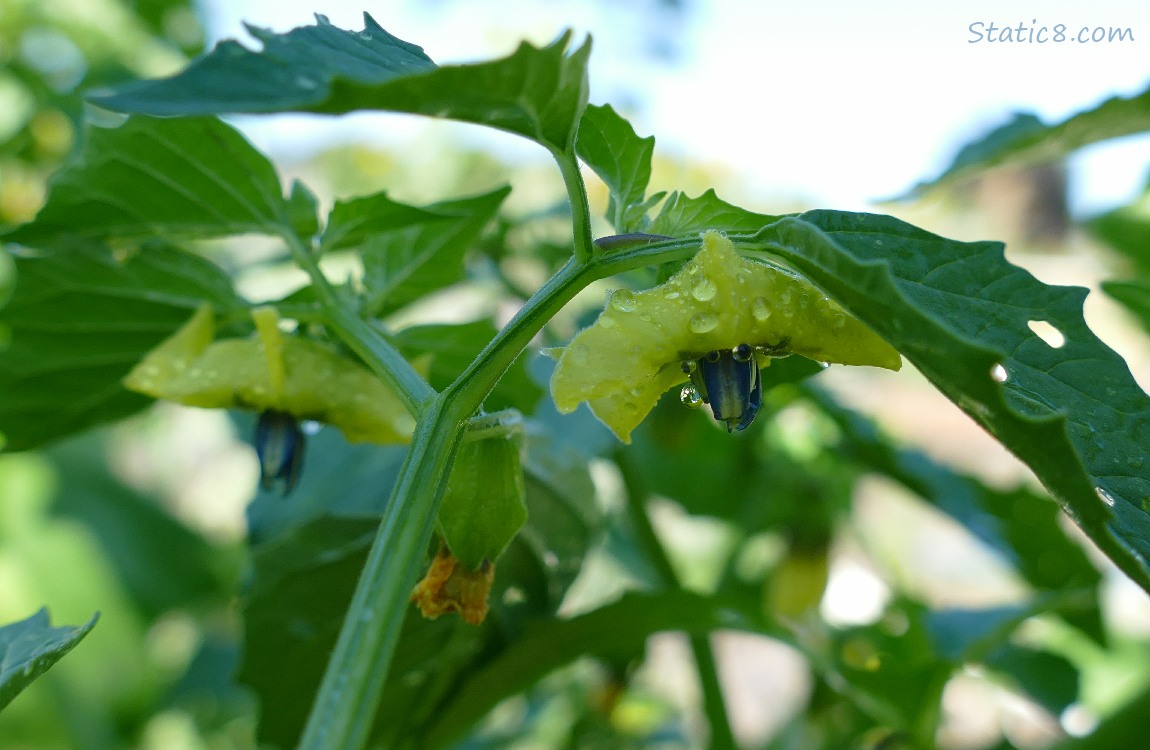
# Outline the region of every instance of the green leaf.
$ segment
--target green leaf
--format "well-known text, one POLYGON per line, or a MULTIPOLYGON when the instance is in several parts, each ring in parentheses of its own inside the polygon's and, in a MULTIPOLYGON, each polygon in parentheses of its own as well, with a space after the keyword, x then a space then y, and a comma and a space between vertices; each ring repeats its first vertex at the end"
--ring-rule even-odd
POLYGON ((372 315, 384 315, 464 277, 464 256, 493 217, 509 192, 509 188, 501 188, 487 194, 420 207, 394 202, 383 193, 335 203, 320 242, 321 252, 358 248, 363 261, 368 299, 364 306, 372 315))
POLYGON ((453 692, 450 703, 438 715, 426 742, 427 747, 444 746, 457 739, 505 697, 523 691, 556 669, 582 656, 590 654, 608 658, 617 653, 630 653, 640 649, 649 635, 666 630, 683 631, 690 634, 704 634, 719 628, 769 632, 786 640, 791 640, 769 626, 757 611, 730 602, 679 591, 669 591, 651 594, 627 593, 616 602, 589 613, 568 619, 552 620, 536 624, 515 644, 479 669, 471 672, 453 692))
POLYGON ((104 436, 96 433, 55 445, 45 454, 57 470, 58 479, 52 510, 55 514, 82 522, 86 530, 95 537, 120 582, 143 613, 152 618, 173 607, 194 607, 214 597, 230 597, 230 577, 225 584, 226 550, 212 545, 168 513, 157 499, 140 493, 114 477, 108 469, 104 436))
POLYGON ((119 381, 151 349, 185 323, 202 301, 210 301, 222 312, 233 311, 244 304, 233 292, 229 278, 217 267, 198 256, 167 246, 153 246, 120 260, 108 249, 90 244, 70 250, 16 257, 17 285, 11 302, 0 311, 0 325, 9 330, 10 340, 0 359, 0 430, 6 437, 8 450, 24 450, 99 423, 122 418, 148 405, 148 399, 124 390, 119 381))
POLYGON ((1145 331, 1150 332, 1150 284, 1139 281, 1133 282, 1107 281, 1102 283, 1101 287, 1104 292, 1124 306, 1128 311, 1134 315, 1145 331))
POLYGON ((569 151, 587 95, 586 64, 591 45, 587 43, 568 55, 569 33, 542 49, 525 43, 507 58, 483 63, 437 67, 419 47, 392 36, 366 14, 363 32, 338 30, 320 15, 315 25, 280 34, 249 26, 248 30, 264 45, 260 52, 248 50, 235 41, 226 41, 172 78, 132 84, 115 93, 91 97, 95 104, 118 111, 168 116, 233 113, 310 112, 337 114, 360 110, 378 110, 422 114, 491 126, 533 139, 557 152, 569 151))
POLYGON ((1087 223, 1087 227, 1092 234, 1122 255, 1131 266, 1137 278, 1142 281, 1150 282, 1150 196, 1150 191, 1131 203, 1099 216, 1087 223))
POLYGON ((1094 108, 1080 112, 1056 124, 1046 125, 1033 113, 1016 113, 1010 121, 987 134, 982 138, 963 147, 950 165, 935 179, 918 184, 904 197, 914 197, 933 187, 1007 163, 1037 163, 1054 161, 1082 147, 1094 143, 1150 130, 1150 89, 1128 98, 1113 97, 1094 108))
POLYGON ((653 136, 639 138, 632 126, 609 105, 589 105, 584 112, 579 127, 576 143, 576 153, 607 185, 610 195, 607 217, 618 232, 627 232, 641 228, 645 210, 641 208, 651 173, 651 164, 655 141, 653 136))
POLYGON ((0 711, 33 681, 44 673, 73 648, 88 634, 98 619, 98 612, 86 625, 74 626, 51 627, 47 609, 42 609, 27 619, 0 627, 0 711))
POLYGON ((656 217, 645 231, 654 234, 668 235, 674 237, 683 237, 712 229, 734 232, 752 232, 776 220, 775 216, 756 214, 724 201, 718 197, 712 188, 696 198, 691 198, 680 192, 673 192, 667 199, 656 217))
POLYGON ((246 24, 247 31, 262 43, 262 51, 251 51, 234 40, 223 40, 211 52, 194 60, 186 69, 172 78, 131 83, 112 93, 92 96, 90 101, 112 110, 166 116, 244 112, 315 111, 334 98, 333 88, 339 85, 380 85, 398 77, 430 71, 437 67, 421 48, 390 35, 365 13, 365 29, 359 33, 333 27, 325 16, 316 14, 317 25, 297 28, 284 35, 246 24))
POLYGON ((1009 643, 1005 643, 982 660, 988 668, 1004 675, 1023 692, 1032 698, 1053 715, 1058 716, 1079 698, 1079 671, 1062 656, 1009 643))
POLYGON ((971 477, 958 474, 917 451, 899 447, 880 434, 876 425, 861 415, 838 405, 830 395, 815 387, 809 387, 804 392, 839 426, 841 438, 835 453, 859 462, 866 470, 879 472, 898 482, 966 527, 968 531, 1014 566, 1030 584, 1040 590, 1063 591, 1070 589, 1089 589, 1092 604, 1080 611, 1063 611, 1066 619, 1100 642, 1104 638, 1097 590, 1102 577, 1080 546, 1065 534, 1058 520, 1058 505, 1022 487, 1011 490, 996 490, 971 477))
POLYGON ((318 234, 319 230, 318 207, 318 200, 308 187, 298 179, 292 182, 292 188, 288 200, 287 208, 290 224, 296 235, 306 241, 318 234))
POLYGON ((1022 269, 1006 262, 1000 242, 963 243, 941 238, 889 217, 817 210, 764 227, 754 238, 765 250, 787 262, 893 345, 950 399, 1027 464, 1088 536, 1133 579, 1150 591, 1150 520, 1145 499, 1150 496, 1150 466, 1145 457, 1150 442, 1150 400, 1134 381, 1124 361, 1089 330, 1082 317, 1083 288, 1046 286, 1022 269), (1031 322, 1044 321, 1060 331, 1066 344, 1054 349, 1028 327, 1031 322))
MULTIPOLYGON (((433 355, 428 375, 429 383, 438 390, 442 390, 452 383, 497 333, 494 324, 487 319, 463 324, 434 324, 409 327, 395 334, 395 340, 405 358, 414 361, 421 355, 433 355)), ((532 413, 543 392, 539 385, 528 375, 526 363, 529 355, 523 353, 503 376, 486 400, 486 408, 491 411, 507 408, 515 408, 526 414, 532 413)))
POLYGON ((247 233, 275 234, 292 226, 295 213, 284 198, 278 177, 270 162, 234 129, 214 118, 159 119, 133 116, 116 128, 89 127, 83 151, 51 180, 48 201, 34 221, 10 232, 5 239, 39 248, 87 239, 143 240, 147 238, 181 236, 197 239, 247 233))

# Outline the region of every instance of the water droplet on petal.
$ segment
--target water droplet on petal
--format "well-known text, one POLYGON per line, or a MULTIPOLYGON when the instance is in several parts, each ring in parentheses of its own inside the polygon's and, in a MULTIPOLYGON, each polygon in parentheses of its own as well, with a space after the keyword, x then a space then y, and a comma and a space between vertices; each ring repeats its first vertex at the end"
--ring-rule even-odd
POLYGON ((664 294, 665 299, 677 299, 681 296, 679 291, 673 288, 669 288, 664 294))
POLYGON ((772 312, 765 298, 763 297, 757 297, 753 300, 751 311, 754 318, 760 322, 765 321, 771 316, 772 312))
POLYGON ((705 276, 696 282, 692 289, 691 294, 696 300, 705 302, 714 298, 717 293, 717 287, 715 283, 705 276))
POLYGON ((784 305, 790 304, 792 297, 792 291, 789 289, 784 289, 779 296, 779 302, 784 305))
POLYGON ((604 314, 600 316, 598 320, 598 324, 604 328, 613 328, 616 324, 615 319, 609 315, 604 314))
POLYGON ((697 408, 703 404, 703 400, 701 396, 693 385, 688 384, 682 387, 680 394, 680 401, 686 406, 692 408, 697 408))
POLYGON ((843 328, 846 324, 846 316, 842 313, 835 313, 833 320, 833 328, 843 328))
POLYGON ((632 402, 628 401, 623 403, 623 410, 630 414, 638 413, 638 406, 632 402))
POLYGON ((621 312, 632 312, 636 307, 636 302, 634 294, 628 290, 621 289, 616 291, 611 295, 610 302, 611 307, 621 312))
POLYGON ((691 332, 698 334, 706 333, 715 329, 718 325, 718 316, 713 313, 703 312, 695 315, 690 319, 688 326, 691 332))
POLYGON ((585 366, 589 360, 589 352, 587 346, 583 344, 578 344, 571 348, 570 355, 574 364, 578 366, 585 366))
POLYGON ((1095 491, 1098 497, 1107 505, 1113 507, 1115 504, 1115 499, 1108 491, 1101 487, 1095 487, 1095 491))

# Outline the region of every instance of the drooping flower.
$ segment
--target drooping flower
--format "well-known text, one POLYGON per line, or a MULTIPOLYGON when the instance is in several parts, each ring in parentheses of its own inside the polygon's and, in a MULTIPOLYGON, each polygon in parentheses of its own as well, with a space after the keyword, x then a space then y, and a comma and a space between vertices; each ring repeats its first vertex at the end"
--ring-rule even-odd
POLYGON ((758 370, 773 358, 797 354, 822 362, 900 369, 902 361, 897 351, 801 276, 780 266, 739 256, 731 241, 719 232, 706 232, 697 255, 665 283, 645 291, 616 290, 609 295, 606 307, 593 325, 577 334, 563 351, 551 380, 551 393, 559 412, 570 413, 582 402, 623 442, 630 443, 630 434, 667 390, 691 380, 684 397, 709 402, 716 419, 726 422, 728 430, 743 429, 753 420, 762 393, 758 370))
POLYGON ((280 331, 278 312, 270 306, 252 310, 256 336, 215 340, 214 313, 209 305, 201 306, 187 323, 145 356, 122 381, 127 388, 150 396, 192 406, 211 408, 240 408, 262 413, 274 412, 298 420, 312 420, 338 427, 350 442, 408 443, 415 422, 392 391, 369 370, 323 343, 280 331))
POLYGON ((279 483, 285 496, 295 487, 301 472, 305 453, 306 439, 298 420, 290 414, 269 409, 259 415, 253 439, 261 470, 260 485, 267 492, 279 483))

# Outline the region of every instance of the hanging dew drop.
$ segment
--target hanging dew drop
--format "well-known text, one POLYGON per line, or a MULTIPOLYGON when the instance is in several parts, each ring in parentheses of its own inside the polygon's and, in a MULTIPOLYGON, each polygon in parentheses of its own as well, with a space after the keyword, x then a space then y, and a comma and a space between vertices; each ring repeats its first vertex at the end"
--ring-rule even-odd
POLYGON ((757 297, 753 300, 751 311, 753 316, 757 321, 762 322, 770 318, 772 312, 765 298, 763 297, 757 297))
POLYGON ((717 293, 717 286, 713 281, 705 276, 696 282, 691 291, 692 297, 699 301, 705 302, 714 298, 717 293))
POLYGON ((698 334, 703 334, 713 330, 718 326, 718 316, 713 313, 705 312, 694 315, 689 321, 688 326, 691 332, 698 334))
POLYGON ((615 291, 610 298, 610 304, 613 309, 622 312, 630 312, 635 310, 636 306, 636 302, 634 294, 628 290, 621 289, 615 291))
POLYGON ((698 408, 703 404, 703 400, 701 396, 693 385, 688 384, 682 387, 680 394, 680 399, 683 404, 690 408, 698 408))

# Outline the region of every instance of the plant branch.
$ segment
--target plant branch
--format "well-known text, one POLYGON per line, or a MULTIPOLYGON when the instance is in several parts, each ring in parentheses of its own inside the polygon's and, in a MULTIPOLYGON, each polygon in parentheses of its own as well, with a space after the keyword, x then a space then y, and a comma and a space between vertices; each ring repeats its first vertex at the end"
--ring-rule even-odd
POLYGON ((585 263, 593 257, 594 249, 589 204, 585 184, 582 178, 579 162, 573 149, 563 152, 553 151, 565 184, 571 207, 574 247, 574 257, 577 262, 585 263))
POLYGON ((298 266, 308 274, 323 307, 323 320, 351 350, 355 352, 392 390, 416 419, 436 392, 387 339, 367 321, 363 320, 350 302, 344 299, 323 273, 311 248, 293 232, 287 231, 282 234, 298 266))

